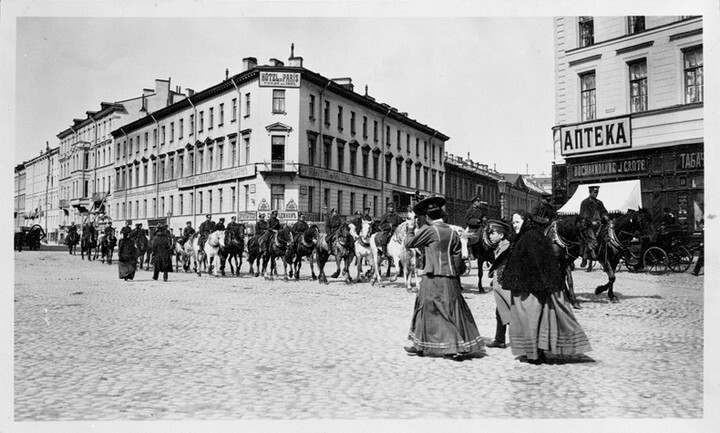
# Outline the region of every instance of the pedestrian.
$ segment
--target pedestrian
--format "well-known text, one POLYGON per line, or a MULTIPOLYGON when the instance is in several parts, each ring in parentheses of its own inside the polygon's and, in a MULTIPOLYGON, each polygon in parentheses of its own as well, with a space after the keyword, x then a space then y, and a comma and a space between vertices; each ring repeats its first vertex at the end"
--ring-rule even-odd
POLYGON ((538 365, 546 361, 545 353, 565 355, 580 354, 591 350, 588 338, 574 316, 572 308, 565 298, 563 291, 564 282, 549 239, 534 224, 529 213, 523 210, 513 213, 512 222, 515 235, 500 283, 505 290, 510 290, 512 297, 510 315, 510 341, 513 354, 525 359, 529 363, 538 365))
POLYGON ((150 248, 153 254, 153 262, 154 268, 152 280, 157 280, 161 271, 163 274, 163 281, 168 281, 168 272, 172 270, 172 258, 173 244, 172 239, 167 230, 167 226, 163 224, 164 225, 159 226, 151 243, 150 248))
POLYGON ((487 347, 494 348, 506 348, 506 331, 507 327, 510 322, 510 313, 512 297, 510 291, 503 287, 500 281, 502 277, 510 250, 509 248, 510 244, 508 237, 510 233, 510 228, 508 224, 501 220, 489 220, 487 228, 488 238, 494 247, 494 260, 488 274, 492 279, 491 286, 493 289, 496 305, 495 313, 496 319, 496 328, 495 337, 493 341, 487 344, 487 347))
POLYGON ((134 276, 137 269, 138 259, 138 252, 132 235, 132 231, 123 229, 121 232, 120 239, 118 243, 118 266, 119 278, 126 281, 134 279, 134 276))
POLYGON ((443 197, 429 197, 416 204, 413 208, 415 215, 426 215, 426 223, 415 232, 411 225, 404 242, 405 248, 418 248, 424 250, 426 259, 423 268, 420 272, 421 280, 418 290, 408 339, 414 344, 404 348, 407 353, 422 356, 442 356, 461 361, 472 355, 481 351, 483 343, 471 312, 462 295, 462 288, 459 277, 464 271, 465 266, 462 256, 460 239, 457 233, 442 220, 442 206, 446 203, 443 197))

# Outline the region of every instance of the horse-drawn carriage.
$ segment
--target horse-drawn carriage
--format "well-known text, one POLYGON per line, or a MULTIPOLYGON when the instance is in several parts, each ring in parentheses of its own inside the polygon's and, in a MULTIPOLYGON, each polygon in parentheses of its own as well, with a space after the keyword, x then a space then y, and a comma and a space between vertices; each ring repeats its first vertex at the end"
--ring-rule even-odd
POLYGON ((37 224, 30 227, 20 227, 20 231, 15 232, 14 242, 16 251, 22 251, 23 247, 24 247, 30 250, 39 250, 41 245, 41 240, 45 238, 46 234, 42 227, 37 224))
POLYGON ((687 233, 680 224, 662 224, 656 228, 656 235, 654 239, 638 239, 633 241, 623 257, 623 263, 631 271, 645 270, 651 273, 665 273, 669 269, 674 272, 686 272, 693 262, 693 255, 688 246, 687 233))

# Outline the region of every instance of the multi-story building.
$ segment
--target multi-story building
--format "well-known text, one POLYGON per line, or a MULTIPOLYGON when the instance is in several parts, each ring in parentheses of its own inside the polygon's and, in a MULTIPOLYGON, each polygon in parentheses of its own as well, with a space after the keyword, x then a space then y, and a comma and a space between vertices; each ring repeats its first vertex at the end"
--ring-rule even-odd
POLYGON ((671 208, 689 232, 697 230, 703 218, 704 198, 703 106, 704 94, 703 61, 703 19, 696 16, 655 16, 593 17, 555 17, 556 126, 552 127, 556 154, 553 183, 556 202, 563 202, 581 185, 635 179, 641 180, 643 208, 651 209, 658 217, 663 208, 671 208))
POLYGON ((46 143, 46 149, 40 152, 40 155, 15 167, 16 189, 15 195, 16 201, 16 212, 21 218, 16 220, 16 226, 25 226, 40 225, 45 230, 48 241, 56 242, 58 238, 58 225, 61 219, 58 200, 59 169, 58 156, 58 147, 52 148, 46 143))
MULTIPOLYGON (((123 133, 122 126, 185 97, 180 91, 170 91, 170 80, 156 79, 154 89, 144 89, 141 96, 113 103, 102 102, 99 111, 87 111, 85 119, 75 119, 72 126, 58 134, 60 162, 60 207, 64 212, 59 226, 62 233, 69 224, 79 224, 89 215, 98 215, 101 222, 107 215, 111 219, 117 216, 107 212, 108 202, 112 201, 111 194, 114 186, 116 153, 111 132, 117 130, 123 133)), ((149 140, 147 136, 138 137, 134 148, 141 146, 140 139, 144 140, 146 147, 149 140)))
POLYGON ((303 67, 303 58, 291 55, 287 64, 272 58, 269 65, 259 66, 255 57, 243 58, 243 71, 205 90, 190 94, 184 99, 112 131, 115 153, 115 179, 110 213, 116 218, 140 220, 151 225, 161 219, 177 232, 190 220, 195 228, 209 213, 215 219, 237 215, 239 220, 254 223, 258 213, 278 210, 281 221, 294 221, 298 211, 306 212, 310 221, 320 221, 332 207, 345 216, 369 206, 377 218, 384 212, 386 203, 392 201, 402 208, 408 207, 415 192, 443 195, 445 189, 443 154, 448 137, 386 104, 377 103, 371 96, 356 93, 349 78, 328 79, 303 67))
POLYGON ((500 200, 500 217, 508 221, 510 221, 514 212, 518 210, 530 211, 542 200, 542 196, 547 193, 541 187, 531 180, 530 176, 526 177, 520 174, 503 173, 501 179, 498 183, 500 200))
POLYGON ((500 194, 498 183, 502 178, 500 174, 486 165, 451 154, 445 153, 446 201, 445 207, 449 223, 464 226, 465 214, 471 205, 471 200, 475 197, 480 197, 482 209, 487 218, 493 219, 501 217, 500 194))

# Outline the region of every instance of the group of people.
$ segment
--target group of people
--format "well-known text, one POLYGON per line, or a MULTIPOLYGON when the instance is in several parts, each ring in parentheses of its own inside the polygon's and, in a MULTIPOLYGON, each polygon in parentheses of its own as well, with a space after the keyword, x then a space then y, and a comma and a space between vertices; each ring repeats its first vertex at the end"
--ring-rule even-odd
MULTIPOLYGON (((486 230, 489 238, 495 248, 495 259, 491 268, 496 302, 496 327, 494 340, 485 346, 492 348, 507 348, 506 337, 508 326, 512 353, 530 364, 546 363, 546 354, 572 355, 584 353, 591 350, 588 338, 576 319, 563 291, 564 281, 549 240, 542 234, 551 217, 546 206, 538 206, 532 212, 516 211, 512 216, 512 231, 509 224, 501 220, 488 220, 486 230)), ((425 256, 408 338, 413 344, 404 348, 410 355, 425 356, 442 356, 460 361, 474 356, 483 350, 484 345, 470 309, 462 295, 462 288, 459 277, 465 270, 459 235, 443 221, 445 198, 431 197, 418 202, 413 208, 415 215, 424 217, 425 223, 415 228, 410 225, 404 244, 406 248, 419 248, 425 256)), ((474 207, 468 210, 466 221, 469 225, 481 225, 484 217, 479 210, 479 200, 473 199, 474 207)))
MULTIPOLYGON (((133 280, 137 269, 139 256, 144 252, 138 249, 136 242, 140 237, 145 237, 145 232, 141 223, 137 223, 133 230, 132 223, 129 219, 120 231, 120 235, 118 238, 118 266, 119 278, 125 281, 133 280)), ((152 279, 157 281, 161 272, 163 275, 163 281, 168 281, 168 273, 172 271, 172 259, 174 247, 174 242, 172 234, 165 223, 155 227, 154 234, 148 243, 148 250, 152 252, 153 275, 152 279)))

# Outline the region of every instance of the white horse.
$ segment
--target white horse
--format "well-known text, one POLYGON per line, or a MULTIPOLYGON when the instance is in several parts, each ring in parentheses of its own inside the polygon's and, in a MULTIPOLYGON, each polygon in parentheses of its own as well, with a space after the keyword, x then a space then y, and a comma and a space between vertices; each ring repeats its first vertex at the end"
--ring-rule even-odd
MULTIPOLYGON (((401 223, 396 229, 390 240, 388 241, 387 252, 388 257, 392 258, 395 265, 395 270, 394 275, 391 281, 396 281, 399 275, 400 269, 402 266, 405 288, 410 292, 412 287, 411 279, 414 275, 415 286, 419 288, 419 281, 415 267, 415 262, 417 251, 414 249, 409 249, 405 248, 404 243, 405 238, 409 229, 414 228, 415 223, 413 214, 411 218, 401 223)), ((376 235, 371 236, 371 248, 373 252, 375 272, 372 284, 381 281, 380 272, 380 266, 381 260, 376 242, 376 235)))
POLYGON ((206 267, 206 256, 204 251, 200 249, 199 244, 200 233, 196 233, 184 243, 184 251, 188 261, 188 268, 190 263, 192 263, 194 272, 201 276, 201 269, 206 267))
POLYGON ((359 235, 357 234, 354 224, 349 224, 351 234, 355 240, 354 246, 356 263, 357 263, 357 273, 356 280, 360 282, 363 278, 362 269, 362 264, 365 259, 370 266, 370 269, 364 277, 369 277, 374 274, 374 266, 375 260, 371 246, 370 240, 372 233, 372 226, 371 221, 363 220, 359 235))
POLYGON ((225 231, 218 230, 211 233, 206 240, 204 247, 204 254, 208 262, 208 274, 212 273, 215 277, 219 277, 220 259, 220 250, 225 247, 225 231), (214 258, 217 258, 217 266, 213 266, 214 258))

